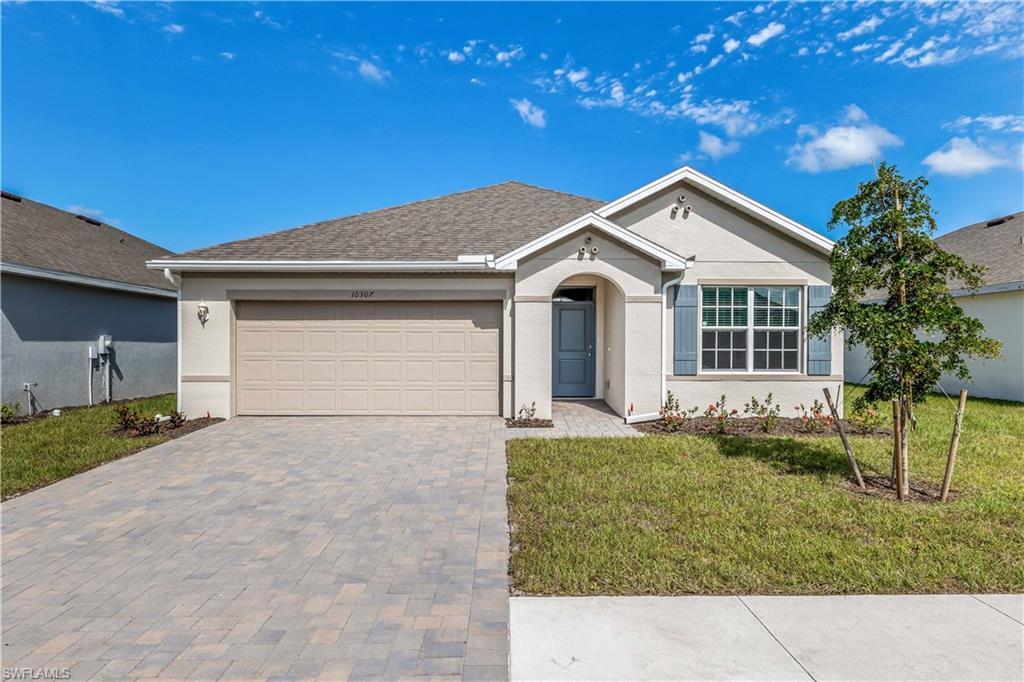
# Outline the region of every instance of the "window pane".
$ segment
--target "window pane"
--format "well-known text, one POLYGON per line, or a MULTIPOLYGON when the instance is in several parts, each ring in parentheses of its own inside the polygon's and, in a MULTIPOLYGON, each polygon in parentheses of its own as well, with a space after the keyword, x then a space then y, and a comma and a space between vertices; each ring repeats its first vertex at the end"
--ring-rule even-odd
POLYGON ((771 306, 780 306, 782 303, 782 289, 777 287, 770 287, 769 290, 769 298, 771 306))
POLYGON ((714 326, 716 319, 716 314, 715 309, 704 308, 702 311, 702 326, 714 326))
POLYGON ((706 350, 702 352, 702 369, 714 369, 714 359, 715 355, 714 351, 706 350))
POLYGON ((721 287, 718 292, 718 304, 721 306, 728 306, 732 305, 732 289, 729 287, 721 287))
POLYGON ((741 349, 746 348, 746 332, 740 331, 732 332, 732 348, 737 349, 741 349))
POLYGON ((784 335, 784 348, 789 349, 798 349, 798 339, 796 331, 788 331, 783 333, 784 335))
POLYGON ((784 357, 783 363, 784 367, 783 368, 787 370, 797 370, 798 355, 797 351, 785 351, 783 355, 784 357))
POLYGON ((784 312, 784 322, 785 326, 798 326, 798 311, 795 309, 790 309, 786 308, 784 312))
POLYGON ((755 349, 762 349, 766 348, 767 340, 767 336, 768 332, 764 331, 754 331, 754 345, 755 349))
POLYGON ((746 369, 746 352, 742 350, 739 351, 733 351, 732 356, 732 365, 733 369, 746 369))
POLYGON ((715 332, 703 331, 701 339, 702 345, 705 348, 713 347, 715 343, 715 332))
POLYGON ((782 349, 782 338, 781 333, 777 332, 769 332, 769 349, 782 349))
POLYGON ((762 370, 767 368, 767 351, 755 351, 754 356, 754 370, 762 370))
POLYGON ((748 298, 747 291, 749 290, 745 287, 733 287, 733 306, 746 306, 748 298))
POLYGON ((734 326, 747 326, 747 308, 734 308, 733 311, 734 326))
POLYGON ((782 326, 782 309, 771 308, 769 311, 769 326, 782 326))
POLYGON ((702 287, 702 302, 704 306, 716 306, 716 294, 717 288, 713 287, 702 287))
POLYGON ((785 291, 785 305, 794 307, 799 306, 799 299, 800 289, 796 287, 788 287, 785 291))
POLYGON ((731 326, 732 322, 731 313, 731 309, 725 308, 719 308, 718 313, 717 320, 718 326, 731 326))
POLYGON ((770 351, 768 355, 769 355, 769 369, 774 370, 781 369, 782 353, 777 351, 770 351))
POLYGON ((768 322, 768 310, 765 308, 754 308, 754 326, 767 326, 768 322))
POLYGON ((730 351, 717 351, 717 365, 718 369, 730 369, 730 351))
POLYGON ((754 289, 754 306, 768 306, 768 292, 767 288, 762 287, 758 287, 754 289))

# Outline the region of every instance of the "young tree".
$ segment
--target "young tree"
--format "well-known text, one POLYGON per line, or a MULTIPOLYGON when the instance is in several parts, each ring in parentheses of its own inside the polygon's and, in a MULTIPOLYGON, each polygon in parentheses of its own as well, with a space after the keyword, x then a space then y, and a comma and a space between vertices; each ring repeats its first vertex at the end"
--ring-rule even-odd
POLYGON ((849 345, 863 344, 872 363, 865 394, 858 400, 869 403, 897 400, 900 407, 900 436, 893 448, 904 464, 904 474, 898 492, 901 499, 908 494, 908 422, 913 422, 913 405, 934 388, 943 372, 969 380, 968 358, 999 356, 999 342, 985 337, 982 323, 964 313, 950 292, 949 282, 962 281, 962 287, 974 290, 982 285, 983 269, 939 248, 931 238, 936 228, 925 178, 905 179, 892 164, 881 163, 874 180, 860 183, 856 194, 835 204, 828 226, 830 230, 846 224, 850 231, 836 243, 831 256, 834 294, 829 303, 809 320, 808 335, 825 335, 835 328, 846 330, 849 345))

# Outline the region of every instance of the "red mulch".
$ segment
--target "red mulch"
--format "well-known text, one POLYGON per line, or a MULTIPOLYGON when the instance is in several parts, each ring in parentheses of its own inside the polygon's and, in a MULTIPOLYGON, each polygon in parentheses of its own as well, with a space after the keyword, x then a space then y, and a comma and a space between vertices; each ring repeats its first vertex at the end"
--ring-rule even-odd
MULTIPOLYGON (((827 425, 820 431, 808 430, 801 419, 780 417, 775 426, 770 432, 763 431, 759 420, 755 418, 729 418, 724 435, 738 435, 749 437, 837 435, 839 431, 832 425, 827 425)), ((685 421, 678 430, 669 430, 662 420, 633 424, 634 429, 646 434, 675 435, 693 435, 718 434, 716 420, 704 417, 694 417, 685 421)), ((873 426, 862 427, 844 419, 843 426, 848 436, 891 436, 891 430, 883 427, 873 426)))

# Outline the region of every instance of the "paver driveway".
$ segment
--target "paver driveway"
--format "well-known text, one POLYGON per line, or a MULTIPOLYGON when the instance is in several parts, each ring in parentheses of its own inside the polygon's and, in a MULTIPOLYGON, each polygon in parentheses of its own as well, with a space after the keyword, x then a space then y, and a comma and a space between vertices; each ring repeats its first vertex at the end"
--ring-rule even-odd
POLYGON ((3 504, 3 666, 71 670, 72 679, 165 677, 226 678, 354 678, 462 675, 467 678, 507 678, 508 607, 504 440, 509 433, 498 418, 238 418, 61 482, 3 504))

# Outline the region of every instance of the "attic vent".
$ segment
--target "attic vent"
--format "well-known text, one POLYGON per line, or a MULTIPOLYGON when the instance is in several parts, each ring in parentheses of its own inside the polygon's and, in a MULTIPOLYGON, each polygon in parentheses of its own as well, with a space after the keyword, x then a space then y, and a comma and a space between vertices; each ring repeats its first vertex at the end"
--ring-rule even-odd
POLYGON ((998 218, 997 218, 987 222, 986 227, 998 226, 1014 219, 1016 217, 1013 215, 1010 215, 998 218))
POLYGON ((90 224, 98 226, 102 225, 101 222, 93 218, 83 215, 78 214, 74 216, 78 219, 90 224))
POLYGON ((0 196, 5 199, 11 200, 17 202, 21 202, 22 198, 19 196, 6 191, 0 192, 0 196))

